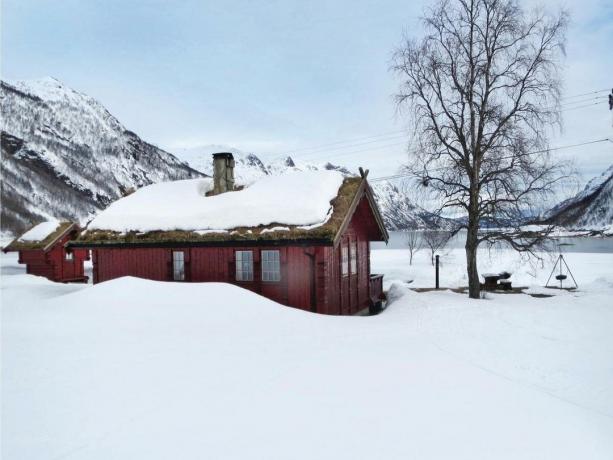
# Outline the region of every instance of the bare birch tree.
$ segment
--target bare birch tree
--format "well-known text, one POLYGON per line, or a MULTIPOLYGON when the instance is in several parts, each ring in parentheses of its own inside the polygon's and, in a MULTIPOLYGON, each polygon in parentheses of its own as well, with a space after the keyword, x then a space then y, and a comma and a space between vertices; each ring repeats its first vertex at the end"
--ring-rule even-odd
POLYGON ((449 242, 453 236, 455 232, 443 230, 434 230, 430 229, 423 232, 423 239, 425 246, 429 249, 431 258, 431 264, 434 265, 435 257, 436 253, 444 248, 449 242))
POLYGON ((424 245, 423 235, 423 231, 419 229, 415 228, 411 228, 404 232, 405 236, 405 242, 407 247, 409 251, 410 257, 409 263, 411 266, 414 255, 422 249, 424 245))
POLYGON ((407 172, 419 178, 439 200, 441 210, 461 215, 466 235, 465 247, 470 298, 479 298, 479 277, 477 269, 477 249, 481 243, 505 242, 518 251, 536 251, 551 231, 547 228, 524 232, 520 224, 532 205, 541 204, 565 174, 564 164, 552 162, 548 151, 547 129, 560 122, 560 61, 563 56, 567 21, 566 12, 551 15, 537 10, 527 14, 514 0, 440 0, 423 18, 426 34, 420 41, 409 39, 395 52, 392 69, 402 81, 397 98, 399 109, 409 113, 418 147, 406 167, 407 172), (498 230, 485 232, 480 230, 484 221, 498 230))

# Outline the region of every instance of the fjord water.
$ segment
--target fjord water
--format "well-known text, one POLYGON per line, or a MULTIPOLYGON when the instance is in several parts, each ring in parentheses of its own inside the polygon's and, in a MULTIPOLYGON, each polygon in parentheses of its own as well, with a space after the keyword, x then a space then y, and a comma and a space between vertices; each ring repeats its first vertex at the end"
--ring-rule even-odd
MULTIPOLYGON (((560 251, 566 253, 613 253, 613 237, 596 237, 587 236, 583 237, 569 237, 559 238, 552 247, 555 252, 560 251)), ((406 233, 402 231, 392 231, 388 233, 390 237, 387 245, 381 242, 373 242, 370 249, 404 249, 407 247, 406 242, 406 233)), ((464 247, 465 237, 465 232, 463 231, 458 233, 449 243, 447 248, 451 249, 455 249, 464 247)))

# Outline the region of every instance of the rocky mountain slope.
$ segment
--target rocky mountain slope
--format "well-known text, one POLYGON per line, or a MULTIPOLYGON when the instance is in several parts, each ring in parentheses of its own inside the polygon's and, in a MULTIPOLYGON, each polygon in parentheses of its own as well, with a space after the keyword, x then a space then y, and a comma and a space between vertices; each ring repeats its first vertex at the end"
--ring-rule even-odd
MULTIPOLYGON (((173 155, 142 140, 134 133, 128 130, 95 99, 67 87, 57 80, 49 77, 30 81, 2 82, 0 88, 2 124, 2 232, 16 234, 36 223, 49 218, 68 219, 84 223, 113 201, 132 190, 151 183, 196 177, 212 173, 211 153, 230 150, 235 156, 236 164, 235 175, 239 183, 248 184, 265 175, 281 174, 293 170, 337 170, 347 176, 357 173, 332 163, 314 164, 297 161, 288 156, 265 164, 258 156, 223 145, 210 145, 202 147, 176 150, 173 155)), ((406 193, 392 183, 375 181, 372 185, 388 228, 394 230, 412 227, 426 228, 432 224, 434 218, 428 212, 411 204, 406 193)))
MULTIPOLYGON (((221 152, 231 152, 235 159, 235 177, 238 184, 248 184, 266 175, 282 174, 294 170, 336 170, 347 176, 355 174, 344 167, 329 163, 317 164, 298 161, 288 157, 282 158, 270 163, 266 163, 253 153, 247 153, 235 148, 224 145, 209 145, 185 149, 174 149, 173 153, 192 167, 209 175, 212 175, 212 153, 221 152)), ((379 204, 382 215, 389 230, 399 230, 409 228, 425 228, 436 226, 435 222, 446 226, 444 220, 437 219, 430 213, 412 204, 407 194, 391 182, 383 181, 371 183, 379 204)))
POLYGON ((156 182, 197 177, 203 175, 170 154, 142 140, 134 133, 128 130, 95 99, 67 87, 52 77, 30 81, 2 82, 0 90, 2 125, 2 191, 2 232, 18 233, 35 223, 50 217, 84 221, 119 197, 133 189, 156 182))
POLYGON ((563 201, 547 212, 542 219, 544 223, 552 223, 575 229, 583 229, 600 230, 613 225, 613 165, 599 176, 589 181, 582 191, 573 197, 563 201))

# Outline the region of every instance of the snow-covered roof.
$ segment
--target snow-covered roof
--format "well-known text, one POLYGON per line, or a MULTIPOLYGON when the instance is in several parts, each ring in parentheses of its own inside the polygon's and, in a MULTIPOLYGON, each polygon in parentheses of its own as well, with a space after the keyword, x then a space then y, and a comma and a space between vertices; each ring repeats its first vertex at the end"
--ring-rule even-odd
POLYGON ((306 172, 266 177, 241 190, 212 196, 205 195, 212 189, 212 179, 193 179, 155 184, 139 189, 134 193, 115 202, 93 220, 87 228, 126 232, 135 231, 140 232, 181 230, 186 231, 221 230, 225 231, 239 227, 255 227, 274 223, 286 225, 305 225, 324 224, 330 214, 330 201, 336 196, 343 181, 341 173, 327 172, 306 172))
POLYGON ((62 222, 51 218, 50 220, 39 223, 16 239, 9 244, 4 250, 5 252, 12 251, 32 249, 41 249, 46 250, 53 246, 54 243, 72 229, 76 227, 76 224, 69 222, 62 222))
POLYGON ((51 233, 55 232, 60 225, 60 221, 54 220, 45 221, 38 224, 25 233, 17 239, 21 242, 32 242, 41 241, 48 237, 51 233))
POLYGON ((144 187, 112 204, 94 218, 80 238, 80 242, 89 241, 140 242, 144 241, 211 240, 262 239, 329 238, 335 236, 359 191, 363 191, 366 185, 362 178, 345 178, 337 171, 302 171, 275 176, 267 176, 240 190, 214 195, 207 195, 212 188, 212 180, 208 178, 159 183, 144 187))

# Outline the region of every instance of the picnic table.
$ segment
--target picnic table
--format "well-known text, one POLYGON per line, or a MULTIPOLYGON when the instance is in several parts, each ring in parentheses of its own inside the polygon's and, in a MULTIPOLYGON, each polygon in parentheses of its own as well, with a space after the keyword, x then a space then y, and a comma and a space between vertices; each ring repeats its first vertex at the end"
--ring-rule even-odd
POLYGON ((505 290, 512 290, 512 283, 510 279, 511 273, 504 271, 499 273, 488 273, 482 274, 483 279, 484 277, 484 282, 482 286, 484 290, 493 291, 498 289, 505 290))

